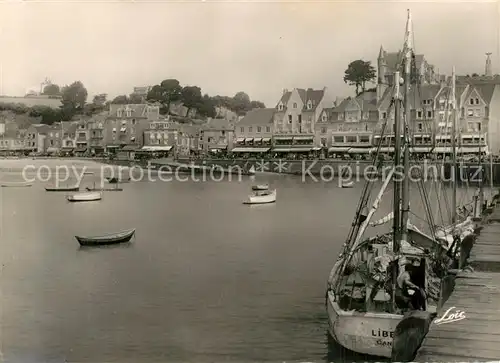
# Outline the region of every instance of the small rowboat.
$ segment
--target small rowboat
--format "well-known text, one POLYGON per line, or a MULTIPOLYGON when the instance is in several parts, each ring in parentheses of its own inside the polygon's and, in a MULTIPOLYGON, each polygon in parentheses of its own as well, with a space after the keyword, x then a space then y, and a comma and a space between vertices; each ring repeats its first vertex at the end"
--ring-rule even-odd
POLYGON ((48 192, 72 192, 79 191, 79 186, 75 186, 77 187, 47 187, 44 189, 48 192))
POLYGON ((94 188, 86 187, 86 190, 90 192, 91 191, 99 191, 97 192, 104 191, 123 191, 123 188, 94 188))
POLYGON ((352 188, 354 186, 354 182, 350 181, 351 182, 345 182, 344 184, 344 181, 341 185, 341 188, 352 188))
POLYGON ((73 202, 97 201, 102 199, 102 194, 99 192, 81 192, 83 193, 78 193, 67 197, 68 201, 73 202))
POLYGON ((267 184, 264 184, 260 185, 256 185, 252 186, 252 190, 257 191, 262 191, 267 190, 269 189, 269 185, 267 184))
POLYGON ((30 182, 2 182, 1 185, 1 187, 30 187, 34 184, 30 182))
POLYGON ((108 183, 113 184, 121 183, 125 183, 130 181, 130 178, 124 179, 119 178, 115 177, 107 177, 106 179, 108 183))
POLYGON ((254 195, 250 195, 247 200, 244 201, 243 204, 265 204, 272 203, 276 202, 276 189, 272 191, 257 191, 254 195))
POLYGON ((100 236, 89 237, 75 236, 75 237, 81 246, 95 246, 115 244, 129 242, 135 233, 135 229, 130 229, 132 230, 128 230, 116 233, 100 236))

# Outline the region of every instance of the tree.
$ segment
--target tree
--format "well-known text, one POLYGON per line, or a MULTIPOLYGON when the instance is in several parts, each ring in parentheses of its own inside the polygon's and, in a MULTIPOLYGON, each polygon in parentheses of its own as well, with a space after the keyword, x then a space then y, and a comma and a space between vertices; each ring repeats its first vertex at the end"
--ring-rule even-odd
POLYGON ((61 108, 62 113, 62 117, 64 121, 70 120, 76 113, 80 113, 84 111, 85 104, 88 94, 86 89, 81 81, 77 81, 67 86, 63 87, 62 91, 61 108))
POLYGON ((266 107, 264 103, 260 101, 251 101, 251 105, 250 103, 251 109, 258 108, 264 108, 266 107))
POLYGON ((60 122, 63 117, 61 109, 56 109, 46 106, 37 105, 32 107, 28 114, 32 117, 41 117, 41 123, 44 124, 50 125, 56 122, 60 122))
POLYGON ((347 68, 343 79, 345 83, 356 86, 356 95, 360 94, 359 90, 361 86, 363 93, 366 88, 366 82, 370 82, 374 80, 376 76, 375 67, 371 66, 371 62, 367 61, 359 60, 355 60, 349 64, 347 68))
POLYGON ((110 102, 113 104, 126 104, 130 103, 128 97, 125 95, 120 95, 116 97, 110 102))
POLYGON ((197 108, 201 106, 203 102, 203 100, 200 87, 195 86, 185 86, 181 92, 181 100, 186 108, 187 106, 187 116, 193 108, 197 108))
POLYGON ((216 113, 214 100, 209 95, 205 94, 202 100, 201 105, 199 105, 198 110, 199 114, 206 117, 212 117, 212 118, 216 117, 216 113))
POLYGON ((479 77, 479 74, 475 73, 474 74, 473 72, 472 77, 479 77))
POLYGON ((99 94, 94 96, 92 103, 93 104, 98 107, 104 107, 106 103, 107 99, 107 94, 103 93, 104 94, 99 94))
MULTIPOLYGON (((160 110, 162 114, 168 114, 170 108, 170 104, 181 99, 181 95, 182 89, 178 80, 174 79, 165 79, 158 85, 153 86, 151 90, 148 93, 146 99, 151 102, 159 102, 162 106, 160 110)), ((201 93, 200 96, 201 99, 201 93)))
POLYGON ((43 94, 46 95, 51 96, 55 96, 60 95, 60 88, 58 85, 54 84, 50 84, 46 86, 45 86, 43 90, 43 94))
POLYGON ((130 104, 140 104, 144 103, 143 101, 143 97, 137 94, 132 93, 132 94, 129 95, 129 99, 128 100, 130 104))

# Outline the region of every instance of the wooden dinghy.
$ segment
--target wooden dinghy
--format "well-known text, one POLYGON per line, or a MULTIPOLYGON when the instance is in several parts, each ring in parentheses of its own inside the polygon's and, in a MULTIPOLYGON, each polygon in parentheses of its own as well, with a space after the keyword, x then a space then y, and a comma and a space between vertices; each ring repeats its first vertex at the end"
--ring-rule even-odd
POLYGON ((1 187, 30 187, 34 184, 33 183, 29 182, 1 182, 1 187))
POLYGON ((100 192, 81 192, 83 193, 79 193, 71 195, 67 197, 68 201, 73 202, 80 202, 97 201, 102 199, 102 193, 100 192))
POLYGON ((44 189, 48 192, 72 192, 79 191, 79 186, 74 186, 76 187, 47 187, 44 189))
POLYGON ((117 244, 129 242, 134 235, 136 230, 134 229, 124 231, 120 232, 101 236, 86 237, 82 236, 75 236, 75 237, 81 246, 95 246, 117 244))
POLYGON ((350 182, 343 182, 341 185, 342 188, 352 188, 354 186, 354 182, 352 181, 348 181, 350 182))

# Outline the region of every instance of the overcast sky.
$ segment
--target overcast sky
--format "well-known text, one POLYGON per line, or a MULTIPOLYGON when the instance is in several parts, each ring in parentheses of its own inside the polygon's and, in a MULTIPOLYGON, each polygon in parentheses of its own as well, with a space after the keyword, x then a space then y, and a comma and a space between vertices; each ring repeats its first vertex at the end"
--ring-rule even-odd
POLYGON ((60 86, 80 79, 91 94, 108 93, 110 98, 120 94, 129 94, 134 86, 155 84, 166 78, 176 78, 184 85, 198 85, 207 94, 233 95, 239 91, 246 91, 252 99, 262 100, 272 108, 285 87, 321 88, 326 85, 337 96, 348 96, 354 89, 345 85, 342 79, 347 63, 356 59, 371 60, 375 65, 380 45, 392 52, 401 47, 404 35, 407 7, 412 11, 416 52, 422 54, 443 73, 450 73, 454 64, 458 74, 484 73, 485 52, 492 51, 493 73, 500 73, 499 40, 500 2, 420 2, 416 3, 382 2, 252 2, 141 2, 36 2, 27 0, 22 3, 0 2, 0 62, 2 69, 0 94, 22 96, 29 87, 37 87, 46 76, 60 86))

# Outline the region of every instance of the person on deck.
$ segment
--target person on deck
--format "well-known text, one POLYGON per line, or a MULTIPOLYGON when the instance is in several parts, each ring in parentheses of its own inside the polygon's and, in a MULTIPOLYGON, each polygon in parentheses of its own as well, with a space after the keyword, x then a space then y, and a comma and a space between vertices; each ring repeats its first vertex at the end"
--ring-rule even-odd
POLYGON ((412 282, 412 273, 413 267, 412 263, 405 260, 403 260, 399 267, 400 269, 399 274, 397 280, 396 293, 396 297, 398 306, 403 307, 407 307, 411 310, 423 310, 425 306, 425 294, 424 290, 412 282), (410 289, 413 290, 413 294, 410 293, 410 289))

